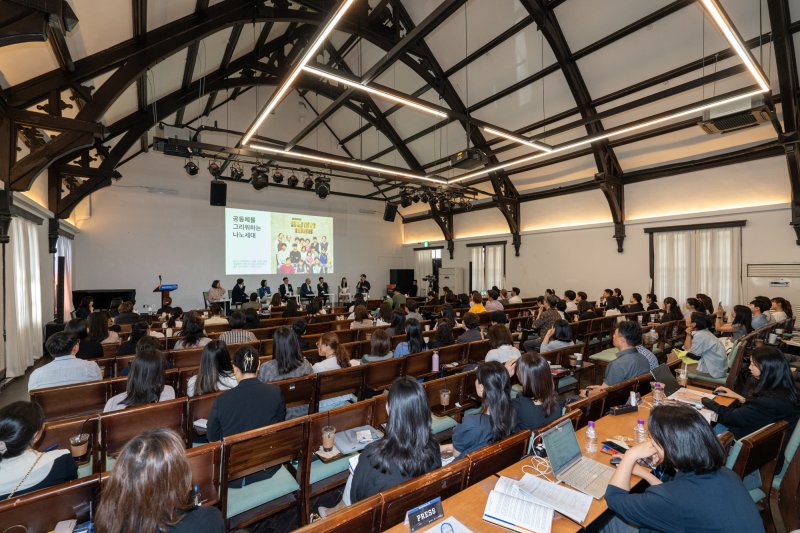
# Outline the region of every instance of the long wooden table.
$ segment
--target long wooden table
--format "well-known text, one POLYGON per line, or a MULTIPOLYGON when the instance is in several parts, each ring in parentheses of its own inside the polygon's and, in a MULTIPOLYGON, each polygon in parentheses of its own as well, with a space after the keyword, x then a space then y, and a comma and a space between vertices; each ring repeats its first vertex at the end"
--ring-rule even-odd
MULTIPOLYGON (((523 466, 532 465, 530 457, 526 458, 443 501, 443 510, 446 517, 453 516, 473 531, 499 532, 508 530, 484 521, 482 517, 488 498, 489 493, 494 487, 500 475, 518 480, 524 475, 523 466)), ((604 463, 609 463, 610 456, 599 451, 602 441, 618 436, 623 436, 632 440, 628 444, 633 443, 634 428, 641 417, 647 425, 653 395, 646 395, 637 411, 616 416, 606 415, 595 422, 598 439, 598 451, 590 454, 586 450, 586 426, 577 431, 577 437, 584 455, 604 463)), ((580 524, 556 512, 552 524, 552 533, 575 533, 581 531, 598 519, 608 510, 605 499, 593 499, 586 519, 580 524)), ((409 532, 409 526, 400 523, 387 531, 394 533, 409 532)), ((716 401, 723 405, 728 405, 734 401, 729 398, 717 396, 716 401)), ((551 481, 557 481, 551 472, 546 477, 551 481)), ((635 475, 632 479, 632 486, 640 481, 635 475)), ((704 390, 694 386, 689 389, 704 390)), ((430 527, 442 521, 434 522, 430 527)))

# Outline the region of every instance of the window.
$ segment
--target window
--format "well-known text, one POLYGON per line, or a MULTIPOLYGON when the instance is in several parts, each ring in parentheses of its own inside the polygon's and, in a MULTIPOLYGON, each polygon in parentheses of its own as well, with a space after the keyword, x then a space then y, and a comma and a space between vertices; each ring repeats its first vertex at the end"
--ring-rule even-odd
POLYGON ((653 291, 661 299, 670 296, 675 298, 682 306, 686 299, 700 293, 709 295, 714 302, 721 301, 726 308, 741 302, 741 228, 743 221, 733 223, 713 224, 683 227, 645 229, 650 234, 651 250, 651 270, 653 291))
POLYGON ((505 242, 500 243, 489 243, 474 245, 468 245, 471 250, 471 274, 470 285, 472 291, 484 291, 489 290, 492 286, 503 287, 505 271, 505 242))

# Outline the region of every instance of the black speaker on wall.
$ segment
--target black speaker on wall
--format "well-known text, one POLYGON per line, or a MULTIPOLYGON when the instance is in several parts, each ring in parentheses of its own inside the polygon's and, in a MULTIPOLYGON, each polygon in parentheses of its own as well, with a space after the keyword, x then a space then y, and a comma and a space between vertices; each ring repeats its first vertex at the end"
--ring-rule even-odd
POLYGON ((383 217, 383 220, 389 222, 394 222, 397 213, 398 207, 396 204, 388 203, 388 201, 385 205, 385 209, 383 217))
POLYGON ((56 306, 55 323, 63 323, 64 319, 64 291, 65 269, 65 257, 59 255, 57 266, 57 283, 56 306))
POLYGON ((222 181, 214 180, 210 182, 210 206, 226 206, 226 200, 227 184, 222 181))
POLYGON ((408 293, 413 283, 414 275, 414 269, 390 269, 390 283, 396 285, 404 293, 408 293))

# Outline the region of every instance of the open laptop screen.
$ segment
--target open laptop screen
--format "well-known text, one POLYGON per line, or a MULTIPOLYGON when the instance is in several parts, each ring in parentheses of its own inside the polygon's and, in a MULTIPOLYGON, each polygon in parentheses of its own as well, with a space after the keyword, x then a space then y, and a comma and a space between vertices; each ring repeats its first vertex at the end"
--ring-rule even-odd
POLYGON ((556 474, 560 471, 568 464, 581 456, 581 451, 572 424, 570 420, 566 420, 542 434, 542 440, 553 470, 556 474))

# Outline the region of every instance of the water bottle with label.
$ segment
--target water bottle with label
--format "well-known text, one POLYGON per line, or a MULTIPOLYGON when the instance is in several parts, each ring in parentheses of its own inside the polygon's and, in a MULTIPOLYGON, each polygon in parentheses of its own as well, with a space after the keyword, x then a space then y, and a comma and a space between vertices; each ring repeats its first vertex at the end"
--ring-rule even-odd
POLYGON ((587 453, 593 453, 597 451, 597 435, 594 421, 588 421, 588 427, 586 433, 587 440, 586 449, 587 453))
POLYGON ((647 435, 643 419, 637 419, 637 425, 634 429, 635 437, 635 441, 637 444, 643 442, 647 439, 647 435))
POLYGON ((662 404, 666 400, 665 393, 662 383, 656 382, 653 387, 653 403, 657 406, 662 404))
POLYGON ((438 372, 440 368, 438 351, 434 351, 432 357, 432 372, 438 372))

